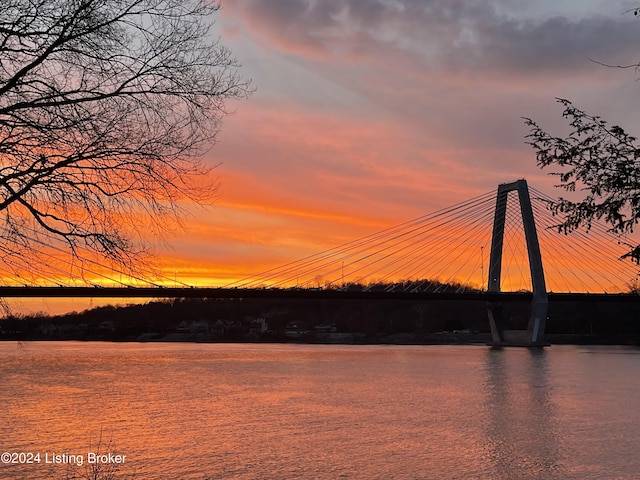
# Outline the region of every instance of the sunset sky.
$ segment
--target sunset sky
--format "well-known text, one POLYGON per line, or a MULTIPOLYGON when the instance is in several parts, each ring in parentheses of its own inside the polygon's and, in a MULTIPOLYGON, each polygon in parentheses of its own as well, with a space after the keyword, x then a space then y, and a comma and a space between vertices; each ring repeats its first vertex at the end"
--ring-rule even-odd
POLYGON ((595 63, 628 64, 639 61, 640 20, 626 11, 636 4, 632 1, 590 0, 312 0, 223 0, 214 31, 242 63, 241 74, 251 79, 256 92, 247 99, 228 105, 235 112, 224 120, 217 144, 208 155, 220 179, 218 203, 210 209, 193 208, 193 217, 186 219, 186 231, 168 234, 168 247, 159 247, 164 273, 192 285, 218 285, 294 260, 489 191, 502 183, 525 177, 536 188, 554 196, 553 178, 537 168, 533 151, 524 141, 528 130, 521 117, 530 117, 552 133, 566 132, 556 97, 569 99, 578 107, 639 135, 640 77, 633 69, 610 69, 595 63))
POLYGON ((639 60, 640 22, 629 12, 633 2, 589 1, 357 0, 282 0, 276 1, 225 0, 216 23, 222 39, 242 63, 242 73, 253 80, 256 91, 248 100, 232 105, 236 113, 225 119, 218 143, 208 156, 217 164, 221 182, 218 205, 207 212, 196 212, 185 235, 170 239, 179 268, 202 277, 202 283, 238 267, 240 275, 296 259, 496 188, 498 184, 524 177, 539 189, 554 195, 553 179, 536 167, 533 150, 523 142, 528 131, 520 117, 530 117, 553 133, 566 131, 555 97, 568 98, 581 108, 640 133, 640 87, 632 70, 607 69, 594 63, 625 64, 639 60))

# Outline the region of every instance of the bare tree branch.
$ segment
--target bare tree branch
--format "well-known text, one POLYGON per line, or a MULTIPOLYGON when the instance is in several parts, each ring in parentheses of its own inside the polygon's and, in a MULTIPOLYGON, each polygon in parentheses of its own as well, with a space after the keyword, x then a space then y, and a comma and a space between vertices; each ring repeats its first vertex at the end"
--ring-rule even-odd
POLYGON ((251 86, 237 74, 238 64, 230 53, 211 33, 212 19, 220 6, 208 0, 5 0, 0 11, 0 211, 4 212, 0 241, 5 243, 0 250, 9 252, 12 241, 28 247, 27 235, 19 234, 19 228, 42 232, 65 239, 74 254, 83 249, 105 255, 117 262, 127 262, 146 250, 143 240, 148 226, 181 222, 183 202, 209 203, 214 197, 216 184, 209 176, 214 166, 203 163, 202 154, 214 144, 227 101, 248 96, 251 86), (147 216, 143 231, 134 219, 147 216), (203 179, 210 179, 203 188, 203 179))

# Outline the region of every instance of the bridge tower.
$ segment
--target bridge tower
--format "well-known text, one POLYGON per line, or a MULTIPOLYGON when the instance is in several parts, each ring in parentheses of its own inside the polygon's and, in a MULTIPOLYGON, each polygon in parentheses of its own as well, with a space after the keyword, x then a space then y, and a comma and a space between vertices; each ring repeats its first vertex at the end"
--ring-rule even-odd
POLYGON ((492 345, 499 346, 544 346, 544 333, 547 315, 548 302, 542 261, 529 192, 526 180, 520 179, 515 182, 498 185, 492 237, 488 278, 488 291, 493 292, 500 292, 500 286, 504 232, 508 194, 513 191, 517 192, 521 212, 532 282, 533 295, 528 323, 526 330, 506 330, 506 320, 499 302, 490 302, 487 307, 492 337, 492 345))

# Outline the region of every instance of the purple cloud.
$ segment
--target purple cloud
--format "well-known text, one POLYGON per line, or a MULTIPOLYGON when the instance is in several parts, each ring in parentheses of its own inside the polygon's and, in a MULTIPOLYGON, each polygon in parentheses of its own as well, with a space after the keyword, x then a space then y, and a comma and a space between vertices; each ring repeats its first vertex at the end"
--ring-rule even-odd
POLYGON ((444 1, 404 0, 282 0, 275 2, 252 0, 237 0, 232 8, 240 10, 254 32, 272 42, 279 48, 292 53, 323 56, 335 62, 340 57, 344 62, 364 59, 382 61, 391 53, 411 55, 427 67, 484 71, 497 68, 518 72, 561 71, 592 68, 589 58, 608 63, 629 63, 635 61, 635 46, 640 40, 640 27, 632 16, 605 17, 593 15, 579 19, 557 16, 546 18, 520 18, 505 14, 498 3, 463 0, 444 1))

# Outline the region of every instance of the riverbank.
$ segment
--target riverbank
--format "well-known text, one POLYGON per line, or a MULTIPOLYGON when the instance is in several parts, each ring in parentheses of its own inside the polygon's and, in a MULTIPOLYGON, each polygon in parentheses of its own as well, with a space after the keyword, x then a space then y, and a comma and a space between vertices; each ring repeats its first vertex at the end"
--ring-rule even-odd
MULTIPOLYGON (((491 341, 485 302, 476 300, 456 301, 363 300, 241 299, 213 299, 201 300, 178 299, 139 305, 101 307, 60 316, 11 316, 0 320, 0 340, 21 341, 62 340, 135 342, 256 343, 394 344, 483 344, 491 341)), ((603 303, 550 303, 546 330, 547 341, 554 344, 640 345, 640 302, 603 303)), ((507 329, 526 329, 530 306, 526 302, 521 305, 513 304, 505 305, 504 312, 507 329)))
MULTIPOLYGON (((297 338, 291 338, 281 335, 268 334, 260 335, 252 334, 223 339, 202 333, 172 333, 164 336, 151 331, 140 335, 117 339, 96 336, 88 337, 47 338, 37 337, 3 335, 0 342, 65 341, 128 343, 192 343, 226 344, 231 343, 244 344, 315 344, 338 345, 489 345, 492 341, 490 333, 442 332, 425 335, 417 335, 408 333, 368 337, 363 334, 316 335, 312 334, 304 335, 297 338)), ((640 346, 640 336, 632 335, 549 334, 544 336, 546 342, 551 345, 601 345, 640 346)))

